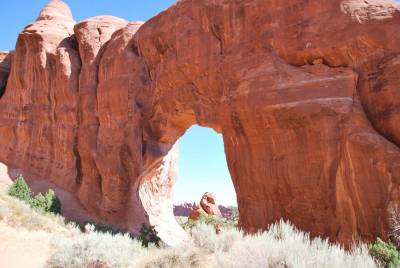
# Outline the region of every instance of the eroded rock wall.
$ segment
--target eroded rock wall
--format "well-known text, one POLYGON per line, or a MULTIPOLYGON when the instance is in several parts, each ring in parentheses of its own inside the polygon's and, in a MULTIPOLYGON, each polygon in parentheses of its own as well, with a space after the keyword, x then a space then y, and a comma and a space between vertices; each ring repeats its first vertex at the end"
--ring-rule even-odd
POLYGON ((0 115, 0 121, 1 157, 7 164, 22 167, 32 173, 39 174, 71 191, 76 188, 78 160, 75 153, 76 149, 78 118, 78 82, 81 65, 78 49, 73 32, 74 21, 71 15, 58 12, 58 9, 69 9, 63 2, 54 2, 43 10, 35 23, 29 25, 20 33, 12 59, 11 69, 7 84, 7 89, 1 100, 0 115))
POLYGON ((10 70, 11 63, 11 59, 12 53, 6 52, 0 52, 0 98, 1 98, 5 91, 8 78, 10 70))
POLYGON ((12 61, 6 91, 0 102, 0 160, 46 178, 75 195, 90 214, 116 225, 137 232, 142 223, 156 225, 161 236, 171 245, 187 238, 174 220, 172 212, 172 189, 176 175, 176 142, 191 125, 196 124, 212 128, 223 134, 228 164, 236 190, 240 214, 240 226, 251 232, 257 231, 282 218, 291 221, 301 229, 349 245, 354 237, 371 241, 377 236, 386 237, 388 210, 399 205, 400 161, 398 116, 400 104, 399 94, 400 6, 390 1, 329 0, 315 1, 290 0, 200 1, 183 0, 145 23, 129 23, 117 18, 106 16, 95 17, 76 24, 67 6, 59 0, 53 0, 40 14, 38 20, 20 34, 12 61))

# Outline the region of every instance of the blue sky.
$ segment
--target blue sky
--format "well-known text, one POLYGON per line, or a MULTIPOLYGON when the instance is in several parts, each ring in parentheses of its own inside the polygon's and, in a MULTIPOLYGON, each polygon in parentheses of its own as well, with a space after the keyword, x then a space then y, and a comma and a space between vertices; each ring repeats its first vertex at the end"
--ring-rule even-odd
POLYGON ((211 129, 197 126, 192 127, 183 135, 179 141, 180 150, 179 171, 178 180, 174 188, 175 192, 175 201, 178 203, 185 201, 194 201, 198 202, 201 196, 205 192, 210 192, 214 194, 218 203, 226 205, 236 205, 236 194, 231 180, 226 161, 222 136, 211 129))
MULTIPOLYGON (((87 0, 63 0, 71 7, 75 20, 78 21, 90 17, 98 15, 111 15, 123 18, 129 21, 145 21, 172 5, 176 0, 158 0, 154 1, 132 0, 97 0, 93 1, 87 0)), ((1 0, 1 8, 3 11, 0 18, 0 50, 12 50, 15 45, 15 41, 19 32, 27 25, 35 20, 40 11, 48 2, 48 0, 1 0)))
MULTIPOLYGON (((179 173, 177 183, 174 189, 175 199, 175 203, 190 202, 199 201, 203 193, 208 191, 214 193, 218 203, 226 205, 236 205, 236 196, 227 167, 224 151, 222 136, 210 129, 194 126, 188 130, 180 140, 180 150, 179 173)), ((123 18, 129 21, 145 21, 172 5, 176 1, 172 0, 142 1, 144 0, 98 0, 94 1, 74 0, 64 0, 71 7, 75 20, 79 21, 86 18, 98 15, 111 15, 123 18)), ((46 5, 47 0, 2 0, 1 4, 3 12, 0 18, 0 50, 13 50, 19 32, 27 25, 35 20, 42 7, 46 5)))

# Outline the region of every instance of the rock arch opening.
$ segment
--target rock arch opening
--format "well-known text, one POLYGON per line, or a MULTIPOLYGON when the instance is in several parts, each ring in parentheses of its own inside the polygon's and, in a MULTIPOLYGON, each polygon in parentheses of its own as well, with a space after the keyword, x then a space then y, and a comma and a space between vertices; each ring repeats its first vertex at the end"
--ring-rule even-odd
POLYGON ((229 213, 229 206, 237 207, 237 202, 236 193, 234 187, 227 165, 222 135, 215 132, 214 130, 194 125, 186 131, 184 135, 179 140, 179 155, 177 180, 173 189, 174 215, 181 217, 188 217, 192 210, 201 209, 203 208, 196 208, 205 192, 211 193, 215 198, 215 208, 218 208, 222 216, 227 217, 229 213))
MULTIPOLYGON (((173 245, 188 238, 187 234, 175 219, 174 203, 181 205, 186 202, 199 204, 205 192, 214 193, 216 206, 221 212, 220 216, 229 217, 230 207, 237 207, 237 198, 235 188, 228 169, 227 160, 225 155, 223 137, 213 129, 193 124, 184 131, 172 128, 172 132, 167 134, 178 134, 175 142, 145 142, 144 162, 145 166, 138 187, 139 198, 147 217, 148 223, 155 226, 160 236, 168 244, 173 245)), ((189 213, 193 209, 189 207, 189 213)))

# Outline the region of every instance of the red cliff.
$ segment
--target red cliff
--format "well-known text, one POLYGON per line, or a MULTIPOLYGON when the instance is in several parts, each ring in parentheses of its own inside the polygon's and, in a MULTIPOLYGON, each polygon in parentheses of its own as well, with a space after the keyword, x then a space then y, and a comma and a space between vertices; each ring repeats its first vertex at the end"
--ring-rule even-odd
POLYGON ((54 0, 41 13, 36 21, 21 32, 11 59, 11 69, 3 68, 0 57, 0 85, 8 84, 0 101, 0 160, 29 174, 43 178, 74 195, 90 215, 137 232, 143 222, 156 225, 161 237, 172 245, 186 236, 174 220, 171 196, 175 178, 177 153, 175 143, 192 124, 214 128, 223 135, 228 164, 237 195, 241 228, 254 233, 281 218, 292 221, 300 229, 348 244, 354 237, 372 241, 377 236, 386 237, 388 209, 399 205, 400 161, 400 96, 398 92, 400 84, 400 6, 390 1, 336 0, 307 1, 301 0, 249 0, 239 1, 206 0, 202 1, 183 0, 145 23, 129 23, 113 17, 95 17, 76 24, 68 7, 62 1, 54 0))

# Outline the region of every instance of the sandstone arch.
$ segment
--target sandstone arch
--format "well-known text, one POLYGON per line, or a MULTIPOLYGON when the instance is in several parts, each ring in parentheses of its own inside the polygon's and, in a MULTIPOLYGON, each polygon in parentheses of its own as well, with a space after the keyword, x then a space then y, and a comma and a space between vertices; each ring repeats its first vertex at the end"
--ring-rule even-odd
POLYGON ((184 0, 145 23, 128 23, 113 17, 98 17, 76 24, 63 3, 55 0, 44 10, 35 23, 29 26, 20 34, 12 61, 6 92, 0 104, 0 160, 46 178, 77 196, 88 212, 109 222, 137 231, 143 222, 157 224, 161 235, 170 245, 186 237, 172 220, 169 197, 174 178, 174 142, 193 124, 210 127, 223 134, 229 169, 236 188, 240 213, 240 225, 248 231, 256 231, 281 218, 290 220, 301 229, 348 244, 354 236, 371 240, 378 236, 385 237, 387 229, 387 210, 399 203, 400 156, 397 120, 398 114, 398 57, 400 53, 399 6, 389 1, 328 0, 311 2, 298 0, 195 1, 184 0))

